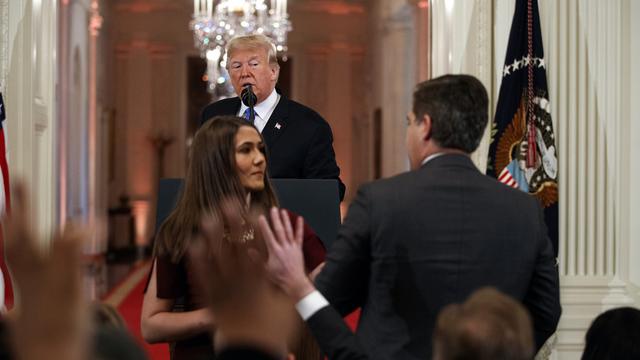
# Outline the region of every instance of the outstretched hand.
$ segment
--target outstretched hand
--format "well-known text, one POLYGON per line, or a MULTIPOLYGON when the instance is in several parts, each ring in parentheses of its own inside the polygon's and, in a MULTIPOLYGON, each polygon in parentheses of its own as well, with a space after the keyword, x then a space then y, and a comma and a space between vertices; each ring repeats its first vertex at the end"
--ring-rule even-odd
POLYGON ((84 359, 86 352, 88 315, 82 293, 80 248, 83 240, 87 238, 87 232, 75 226, 67 226, 63 232, 54 236, 49 254, 41 251, 38 240, 32 231, 30 220, 34 215, 29 209, 29 198, 24 185, 20 182, 13 182, 12 213, 4 217, 3 222, 6 238, 6 251, 8 262, 15 280, 20 297, 12 321, 14 351, 19 359, 84 359))
POLYGON ((314 287, 310 280, 305 273, 303 250, 303 239, 304 221, 302 217, 298 217, 294 228, 286 211, 273 208, 270 211, 271 224, 268 222, 266 217, 262 215, 259 218, 259 224, 261 232, 265 242, 268 253, 268 259, 266 265, 267 272, 274 282, 280 286, 292 299, 296 303, 309 293, 314 292, 314 287))
POLYGON ((225 345, 252 344, 274 353, 284 353, 287 341, 293 333, 296 316, 292 301, 281 290, 273 285, 265 273, 263 263, 249 256, 248 251, 256 253, 261 240, 256 232, 254 240, 244 241, 246 228, 239 206, 226 201, 222 207, 224 219, 219 219, 212 216, 205 217, 202 222, 200 235, 190 248, 189 253, 196 270, 197 278, 205 292, 211 309, 216 320, 216 332, 220 334, 225 345), (223 223, 227 226, 226 235, 223 223))

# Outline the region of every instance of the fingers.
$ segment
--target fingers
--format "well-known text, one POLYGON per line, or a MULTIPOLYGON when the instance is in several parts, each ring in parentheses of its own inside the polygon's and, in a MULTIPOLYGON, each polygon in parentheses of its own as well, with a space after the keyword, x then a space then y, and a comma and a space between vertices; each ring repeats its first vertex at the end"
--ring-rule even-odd
POLYGON ((296 220, 296 231, 295 238, 294 238, 297 245, 302 246, 304 235, 304 220, 302 216, 298 216, 296 220))
POLYGON ((286 210, 282 209, 280 211, 280 215, 283 223, 284 229, 286 236, 287 239, 293 239, 294 236, 293 229, 290 219, 290 218, 286 210))
POLYGON ((209 251, 209 247, 206 243, 204 236, 200 235, 193 238, 188 249, 190 261, 194 269, 196 282, 200 285, 200 288, 205 290, 205 294, 209 303, 214 304, 219 300, 214 297, 218 292, 215 288, 215 286, 224 287, 220 278, 220 271, 217 260, 214 256, 208 256, 209 251))
POLYGON ((274 207, 270 211, 272 227, 274 232, 276 236, 276 240, 281 244, 288 242, 285 231, 283 223, 279 213, 278 209, 274 207))
POLYGON ((81 255, 83 243, 90 238, 91 234, 90 230, 82 226, 72 223, 68 223, 60 234, 54 238, 51 249, 51 259, 55 262, 59 262, 61 266, 73 271, 80 268, 82 264, 81 255), (72 264, 74 266, 67 266, 72 264))
POLYGON ((18 180, 12 183, 12 205, 11 214, 6 214, 3 218, 3 226, 5 230, 5 239, 7 259, 10 266, 15 273, 16 278, 19 280, 25 273, 30 271, 34 268, 41 266, 44 259, 37 246, 29 225, 29 214, 28 210, 29 198, 25 185, 22 181, 18 180))
POLYGON ((204 249, 208 249, 210 247, 207 245, 215 245, 222 240, 224 230, 221 221, 217 217, 212 214, 207 214, 201 219, 200 228, 200 232, 204 238, 199 240, 203 240, 204 249))
POLYGON ((267 248, 269 254, 272 254, 280 245, 276 239, 266 218, 264 215, 259 215, 258 220, 259 228, 267 248))
POLYGON ((222 215, 224 223, 228 228, 231 239, 241 239, 244 233, 244 221, 242 217, 242 209, 239 203, 231 199, 224 199, 221 205, 222 215))
POLYGON ((55 281, 59 290, 66 294, 69 302, 75 301, 79 302, 83 301, 82 292, 82 282, 81 277, 82 261, 81 252, 83 243, 91 236, 91 232, 87 229, 79 225, 70 223, 65 226, 63 230, 55 236, 51 245, 51 251, 48 259, 50 275, 56 274, 56 278, 49 281, 55 281))

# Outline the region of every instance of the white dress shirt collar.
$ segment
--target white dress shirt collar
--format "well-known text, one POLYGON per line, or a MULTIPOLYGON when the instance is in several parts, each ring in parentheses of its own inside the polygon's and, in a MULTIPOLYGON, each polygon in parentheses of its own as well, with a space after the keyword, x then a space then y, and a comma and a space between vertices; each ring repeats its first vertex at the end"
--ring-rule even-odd
POLYGON ((444 152, 439 152, 437 153, 431 154, 431 155, 427 157, 423 160, 421 165, 425 165, 428 162, 438 157, 447 154, 444 152))

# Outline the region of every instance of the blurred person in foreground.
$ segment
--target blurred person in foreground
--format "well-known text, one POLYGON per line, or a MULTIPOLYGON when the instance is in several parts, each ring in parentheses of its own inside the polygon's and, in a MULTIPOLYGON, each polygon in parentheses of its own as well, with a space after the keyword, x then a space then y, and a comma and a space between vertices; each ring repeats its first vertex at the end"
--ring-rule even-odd
POLYGON ((433 360, 439 360, 528 360, 534 357, 534 347, 531 320, 525 308, 518 302, 492 288, 482 288, 471 295, 464 303, 447 305, 438 316, 433 341, 434 351, 433 360))
MULTIPOLYGON (((16 283, 19 295, 15 308, 3 319, 0 358, 5 359, 36 360, 44 359, 57 360, 82 360, 86 359, 109 360, 146 359, 144 352, 133 340, 126 329, 120 326, 105 326, 90 314, 98 315, 102 310, 90 311, 88 302, 83 298, 81 249, 83 242, 90 237, 88 230, 70 224, 62 231, 53 235, 49 252, 40 248, 45 242, 33 233, 31 221, 34 215, 28 208, 30 202, 23 183, 19 181, 13 181, 12 212, 3 219, 3 228, 5 232, 7 260, 16 283)), ((110 308, 111 316, 120 319, 115 309, 110 308)))
POLYGON ((258 259, 265 255, 260 243, 262 240, 258 233, 253 243, 233 241, 242 236, 242 228, 245 221, 236 205, 226 201, 222 207, 222 217, 204 216, 199 236, 192 242, 189 251, 196 274, 195 278, 204 290, 204 297, 211 310, 216 316, 216 325, 211 329, 225 333, 225 343, 217 348, 217 359, 268 359, 279 360, 292 358, 282 346, 294 336, 299 320, 292 302, 286 294, 269 280, 262 264, 258 259), (223 229, 227 229, 229 236, 223 236, 223 229))
POLYGON ((585 338, 585 348, 581 358, 583 360, 625 360, 640 359, 640 309, 629 307, 622 307, 606 311, 596 317, 587 331, 585 338))
POLYGON ((363 185, 351 205, 335 241, 327 255, 327 261, 314 283, 305 277, 298 226, 292 231, 282 231, 290 221, 272 209, 271 224, 262 216, 260 223, 269 254, 266 270, 291 298, 323 350, 332 360, 348 354, 364 354, 374 359, 424 360, 432 357, 432 338, 438 312, 448 304, 461 302, 477 289, 487 286, 494 287, 524 304, 532 317, 536 350, 555 332, 560 315, 558 271, 539 202, 534 197, 509 187, 481 173, 470 159, 470 154, 478 147, 488 121, 488 95, 481 82, 470 75, 445 75, 417 85, 413 95, 413 106, 407 117, 407 145, 412 171, 363 185), (341 317, 360 307, 362 311, 355 337, 334 331, 341 317))
MULTIPOLYGON (((188 249, 199 231, 200 219, 208 214, 222 220, 223 201, 232 202, 242 218, 241 235, 231 240, 251 244, 255 244, 255 230, 249 219, 251 213, 265 213, 269 208, 279 205, 268 176, 268 162, 263 138, 254 126, 243 119, 233 116, 217 116, 205 123, 196 133, 191 147, 189 164, 183 188, 174 210, 160 226, 155 242, 154 259, 143 301, 141 316, 141 328, 144 339, 149 343, 168 342, 174 343, 172 347, 172 359, 211 359, 214 355, 214 346, 225 343, 226 333, 215 331, 215 341, 212 341, 212 332, 217 322, 217 315, 207 309, 202 288, 194 281, 194 271, 188 249)), ((304 254, 306 265, 305 275, 324 262, 325 251, 320 239, 309 227, 304 227, 304 254)), ((223 221, 219 234, 230 241, 229 224, 223 221)), ((286 213, 294 218, 294 213, 286 213)), ((314 341, 309 335, 308 340, 314 341)))
POLYGON ((217 101, 205 107, 200 122, 201 126, 214 116, 225 115, 236 115, 244 118, 255 126, 264 138, 270 161, 268 167, 271 178, 318 179, 334 179, 338 180, 340 200, 344 198, 345 186, 340 179, 340 170, 336 162, 333 146, 333 135, 330 125, 315 111, 278 93, 276 86, 280 71, 275 45, 265 35, 256 34, 236 37, 229 41, 226 49, 227 59, 227 68, 233 88, 238 96, 217 101), (248 107, 241 99, 240 95, 249 85, 255 95, 254 119, 250 118, 248 107))

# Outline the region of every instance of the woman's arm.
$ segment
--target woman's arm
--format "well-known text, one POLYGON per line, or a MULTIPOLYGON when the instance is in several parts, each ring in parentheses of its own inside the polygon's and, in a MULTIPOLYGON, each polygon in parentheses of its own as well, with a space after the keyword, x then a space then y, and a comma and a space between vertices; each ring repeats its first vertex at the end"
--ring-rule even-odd
POLYGON ((181 312, 172 312, 172 308, 174 301, 169 299, 161 299, 157 297, 156 259, 154 261, 151 276, 147 290, 144 296, 141 315, 141 330, 144 340, 149 343, 168 342, 175 341, 197 335, 210 331, 213 325, 213 317, 209 309, 205 308, 191 311, 181 312))

